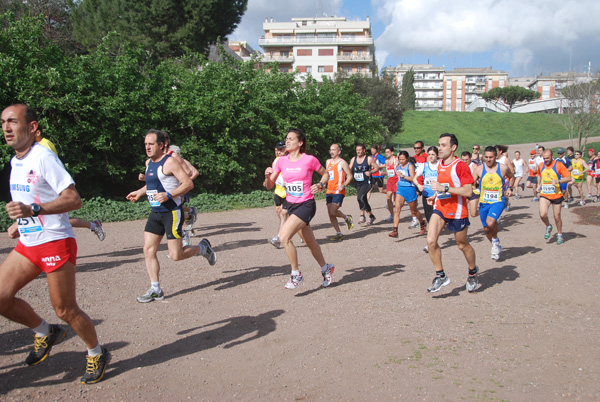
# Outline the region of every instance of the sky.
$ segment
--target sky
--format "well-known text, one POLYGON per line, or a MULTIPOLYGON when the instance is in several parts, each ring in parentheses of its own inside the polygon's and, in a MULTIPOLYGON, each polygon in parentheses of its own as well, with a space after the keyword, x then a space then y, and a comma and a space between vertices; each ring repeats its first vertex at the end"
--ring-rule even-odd
POLYGON ((464 67, 490 67, 507 72, 510 77, 530 77, 568 71, 587 73, 590 61, 592 75, 600 70, 600 0, 362 0, 249 0, 247 10, 236 30, 228 37, 232 41, 246 41, 256 50, 262 51, 257 41, 264 33, 261 26, 267 17, 279 22, 288 22, 294 17, 340 16, 350 20, 364 20, 369 16, 376 48, 375 54, 380 72, 385 67, 403 64, 431 64, 435 67, 445 67, 446 71, 464 67))

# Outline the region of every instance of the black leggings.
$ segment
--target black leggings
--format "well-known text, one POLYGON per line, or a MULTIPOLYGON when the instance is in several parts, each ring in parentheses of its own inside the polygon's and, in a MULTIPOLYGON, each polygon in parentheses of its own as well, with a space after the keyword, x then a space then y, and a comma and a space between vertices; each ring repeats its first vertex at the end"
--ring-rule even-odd
POLYGON ((357 186, 357 201, 358 199, 359 209, 362 211, 367 211, 370 215, 371 213, 371 207, 368 202, 367 194, 371 188, 371 184, 363 184, 357 186))
POLYGON ((426 221, 429 222, 433 212, 434 207, 433 205, 429 205, 427 201, 427 197, 424 195, 422 196, 422 200, 426 221))

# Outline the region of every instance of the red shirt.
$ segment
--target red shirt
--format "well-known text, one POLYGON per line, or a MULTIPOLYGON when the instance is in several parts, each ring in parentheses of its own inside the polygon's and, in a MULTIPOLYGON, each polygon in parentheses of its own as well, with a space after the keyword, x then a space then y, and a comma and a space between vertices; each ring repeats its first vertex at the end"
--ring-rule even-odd
MULTIPOLYGON (((456 158, 449 164, 445 166, 441 160, 438 163, 438 174, 437 181, 442 184, 448 184, 452 188, 458 188, 474 182, 472 173, 467 164, 463 162, 460 158, 456 158)), ((437 192, 434 208, 442 213, 443 216, 448 219, 462 219, 468 217, 468 198, 454 194, 437 192)))

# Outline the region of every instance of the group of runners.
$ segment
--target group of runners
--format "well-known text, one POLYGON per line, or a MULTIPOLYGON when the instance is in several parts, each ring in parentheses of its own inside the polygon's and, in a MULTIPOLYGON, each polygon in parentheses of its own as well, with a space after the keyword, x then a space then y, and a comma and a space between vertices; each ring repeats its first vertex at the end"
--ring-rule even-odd
MULTIPOLYGON (((307 154, 307 137, 301 129, 293 128, 287 131, 286 139, 275 145, 276 159, 265 171, 264 186, 275 189, 275 204, 280 223, 277 236, 268 239, 271 244, 284 249, 291 266, 291 274, 284 288, 295 289, 305 280, 299 266, 297 250, 292 240, 298 233, 320 268, 323 288, 331 285, 335 266, 326 260, 310 226, 317 209, 314 194, 326 191, 327 212, 335 233, 331 241, 344 240, 338 220, 342 219, 351 231, 354 226, 354 217, 341 211, 348 184, 355 180, 360 214, 358 223, 370 225, 376 221, 368 200, 375 185, 386 194, 386 202, 390 215, 385 221, 394 225, 389 237, 397 237, 401 208, 408 203, 412 218, 410 228, 420 227, 421 233, 427 235, 426 248, 435 270, 435 276, 428 291, 434 293, 450 283, 450 277, 445 273, 438 241, 444 227, 453 233, 458 248, 463 252, 468 268, 466 288, 471 293, 478 287, 478 269, 475 252, 468 239, 469 216, 479 216, 491 247, 492 259, 499 259, 502 249, 498 235, 498 221, 525 170, 519 154, 510 162, 505 146, 487 146, 481 156, 479 145, 457 157, 458 139, 454 134, 443 133, 435 146, 426 147, 420 140, 414 144, 415 156, 401 150, 396 157, 394 147, 385 147, 385 157, 373 146, 369 157, 363 144, 356 145, 356 154, 348 164, 341 156, 341 145, 330 145, 330 157, 324 167, 314 156, 307 154), (422 200, 423 214, 417 208, 419 194, 422 200), (320 176, 319 181, 313 185, 314 172, 320 176)), ((99 344, 93 322, 77 305, 75 287, 75 272, 77 245, 68 213, 81 207, 81 201, 73 180, 56 154, 41 138, 41 131, 35 111, 27 105, 15 104, 2 111, 1 122, 5 140, 16 152, 11 162, 10 188, 12 201, 6 204, 8 215, 16 222, 7 230, 10 237, 19 239, 18 244, 0 265, 0 314, 31 329, 34 333, 34 347, 25 360, 29 366, 45 361, 53 347, 65 339, 66 329, 59 325, 50 324, 35 312, 29 304, 15 295, 42 272, 46 273, 51 301, 58 317, 71 326, 87 347, 86 370, 80 382, 90 385, 101 380, 111 357, 109 351, 99 344)), ((217 262, 217 256, 208 239, 202 239, 196 246, 184 241, 184 222, 195 221, 195 209, 184 207, 185 196, 191 190, 198 171, 172 148, 167 133, 152 129, 146 133, 144 142, 147 158, 145 173, 139 177, 146 183, 143 187, 128 194, 127 199, 135 203, 145 195, 152 208, 144 230, 144 259, 151 287, 136 299, 142 303, 165 299, 159 277, 158 247, 166 233, 170 259, 177 261, 202 255, 211 266, 217 262)), ((546 226, 544 238, 550 238, 553 228, 548 219, 548 211, 552 205, 557 234, 556 244, 563 244, 561 214, 564 185, 566 194, 573 185, 581 192, 582 169, 595 174, 595 185, 600 181, 600 160, 596 157, 587 164, 581 160, 581 152, 575 152, 570 168, 560 159, 554 159, 551 150, 542 149, 538 155, 544 160, 528 165, 530 174, 527 183, 539 200, 540 217, 546 226), (532 170, 538 173, 533 181, 532 170)), ((98 220, 88 227, 103 241, 105 234, 98 220)))

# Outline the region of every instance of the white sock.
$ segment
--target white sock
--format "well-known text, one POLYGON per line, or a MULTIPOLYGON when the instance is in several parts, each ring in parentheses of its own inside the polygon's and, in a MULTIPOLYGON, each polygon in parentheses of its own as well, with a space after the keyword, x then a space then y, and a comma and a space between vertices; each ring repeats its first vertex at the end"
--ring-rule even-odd
POLYGON ((293 271, 295 270, 292 270, 291 275, 293 276, 297 276, 301 273, 300 272, 299 270, 293 271))
POLYGON ((324 272, 326 271, 329 265, 329 264, 326 263, 325 265, 321 267, 321 271, 324 272))
POLYGON ((100 344, 98 344, 95 348, 91 349, 87 349, 88 351, 88 355, 91 356, 97 356, 102 354, 102 349, 100 344))
POLYGON ((495 243, 499 243, 499 238, 492 238, 492 242, 495 243))
POLYGON ((47 336, 50 332, 50 324, 43 319, 42 318, 42 323, 38 326, 32 329, 38 337, 43 337, 47 336))
POLYGON ((151 287, 155 292, 159 293, 161 291, 160 282, 151 282, 151 287))
POLYGON ((413 222, 418 222, 417 218, 416 217, 412 217, 413 222))

